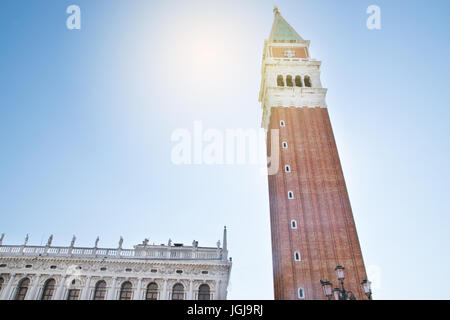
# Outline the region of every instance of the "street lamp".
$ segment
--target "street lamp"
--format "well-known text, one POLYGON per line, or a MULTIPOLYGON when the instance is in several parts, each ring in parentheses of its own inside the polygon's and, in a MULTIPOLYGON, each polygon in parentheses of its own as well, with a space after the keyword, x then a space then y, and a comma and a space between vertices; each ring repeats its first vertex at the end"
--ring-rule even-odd
POLYGON ((322 280, 320 281, 323 288, 324 294, 327 298, 329 300, 331 300, 332 295, 333 297, 332 288, 332 284, 328 280, 322 281, 322 280))
POLYGON ((336 287, 337 288, 334 288, 333 292, 335 300, 341 300, 341 292, 340 288, 336 287))
POLYGON ((364 290, 365 295, 367 296, 369 300, 373 300, 372 299, 371 282, 366 279, 362 281, 361 284, 364 290))
MULTIPOLYGON (((335 269, 336 275, 341 285, 332 289, 333 285, 330 281, 326 280, 320 280, 324 293, 328 300, 332 299, 333 295, 335 300, 356 300, 356 298, 352 291, 346 291, 344 285, 345 276, 344 267, 338 264, 335 269)), ((366 279, 360 284, 363 288, 365 294, 369 300, 372 300, 371 282, 366 279)))
POLYGON ((343 281, 345 278, 344 272, 345 268, 343 266, 339 265, 335 268, 336 275, 339 281, 343 281))

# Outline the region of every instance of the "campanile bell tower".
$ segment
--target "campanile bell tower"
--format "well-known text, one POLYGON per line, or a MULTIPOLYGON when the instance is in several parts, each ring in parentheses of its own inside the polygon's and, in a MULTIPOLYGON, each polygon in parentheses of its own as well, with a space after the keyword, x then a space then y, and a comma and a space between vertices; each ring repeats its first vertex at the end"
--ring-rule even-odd
POLYGON ((278 158, 278 170, 269 170, 269 187, 273 264, 275 299, 279 300, 308 299, 325 299, 320 280, 329 280, 338 286, 334 269, 338 265, 343 265, 346 270, 345 286, 347 290, 351 290, 357 299, 364 299, 364 293, 360 283, 367 277, 353 216, 325 99, 327 91, 321 84, 320 75, 321 62, 310 57, 309 48, 310 42, 303 39, 287 22, 275 7, 274 12, 275 16, 269 39, 265 41, 262 66, 262 81, 259 99, 263 109, 262 127, 267 130, 267 147, 269 156, 278 158), (277 146, 274 152, 272 148, 272 144, 277 146))

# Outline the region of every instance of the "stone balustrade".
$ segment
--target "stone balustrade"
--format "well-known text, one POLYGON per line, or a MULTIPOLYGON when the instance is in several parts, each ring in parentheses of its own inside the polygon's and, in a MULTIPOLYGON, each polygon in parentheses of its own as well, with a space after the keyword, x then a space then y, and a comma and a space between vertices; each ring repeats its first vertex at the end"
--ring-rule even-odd
POLYGON ((222 248, 202 247, 166 246, 146 245, 139 245, 132 249, 108 248, 65 247, 51 246, 36 246, 14 245, 0 245, 0 257, 11 256, 39 256, 62 257, 97 258, 104 257, 122 259, 140 259, 163 260, 222 260, 223 252, 222 248))

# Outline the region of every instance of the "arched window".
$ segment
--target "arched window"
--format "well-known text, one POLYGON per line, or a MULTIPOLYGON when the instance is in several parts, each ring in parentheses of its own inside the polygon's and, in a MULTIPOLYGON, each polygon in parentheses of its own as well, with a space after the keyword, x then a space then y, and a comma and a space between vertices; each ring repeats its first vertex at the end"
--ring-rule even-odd
POLYGON ((277 85, 280 87, 284 87, 284 80, 282 75, 278 75, 277 78, 277 85))
POLYGON ((295 261, 301 261, 301 257, 300 252, 296 251, 298 252, 295 252, 294 257, 295 261))
POLYGON ((303 86, 301 76, 296 76, 295 79, 295 83, 296 87, 301 87, 303 86))
POLYGON ((1 292, 4 282, 4 280, 1 276, 0 278, 0 292, 1 292))
POLYGON ((304 82, 306 87, 312 87, 311 83, 311 79, 307 74, 304 78, 304 82))
POLYGON ((304 289, 300 287, 298 290, 298 295, 299 299, 305 299, 305 291, 304 289))
POLYGON ((69 301, 75 300, 79 300, 80 293, 80 289, 69 289, 67 297, 67 300, 71 300, 69 301))
POLYGON ((146 299, 147 300, 158 300, 158 286, 156 283, 152 282, 147 286, 146 299))
POLYGON ((14 300, 25 300, 25 297, 27 293, 29 284, 30 284, 30 280, 27 278, 23 278, 19 283, 14 300))
POLYGON ((95 287, 94 296, 93 300, 105 300, 106 294, 106 282, 102 280, 101 280, 99 281, 98 281, 95 287))
POLYGON ((286 85, 289 87, 293 87, 293 80, 291 75, 287 75, 286 80, 286 85))
POLYGON ((211 300, 210 292, 210 288, 209 285, 205 284, 203 284, 199 286, 198 300, 211 300))
POLYGON ((184 300, 184 287, 182 284, 178 283, 173 286, 172 295, 172 300, 184 300))
POLYGON ((78 289, 79 285, 79 281, 78 283, 74 278, 71 283, 68 290, 66 297, 67 300, 79 300, 81 291, 81 289, 78 289))
POLYGON ((51 300, 53 296, 55 289, 55 281, 54 279, 50 279, 45 282, 45 283, 43 291, 41 298, 41 300, 51 300))
POLYGON ((132 284, 128 281, 126 282, 124 282, 121 287, 120 296, 119 300, 131 300, 132 294, 132 284))

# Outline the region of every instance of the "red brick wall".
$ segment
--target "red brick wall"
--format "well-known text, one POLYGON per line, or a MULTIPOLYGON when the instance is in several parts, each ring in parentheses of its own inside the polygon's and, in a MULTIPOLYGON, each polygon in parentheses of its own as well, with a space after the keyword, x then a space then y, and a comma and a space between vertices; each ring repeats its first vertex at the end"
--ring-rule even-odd
POLYGON ((288 50, 295 52, 295 56, 291 57, 294 58, 307 58, 308 56, 308 49, 305 47, 270 47, 270 56, 277 58, 286 58, 284 54, 285 51, 288 50))
MULTIPOLYGON (((268 129, 280 129, 280 166, 277 175, 268 176, 269 186, 275 299, 280 300, 298 299, 297 290, 300 286, 305 289, 306 299, 325 299, 319 280, 327 279, 337 286, 337 281, 334 270, 339 263, 346 268, 346 289, 353 291, 358 300, 364 297, 360 282, 366 278, 366 273, 346 186, 327 109, 321 108, 279 108, 272 108, 271 121, 268 129), (296 262, 294 258, 294 251, 300 251, 302 261, 296 262), (291 229, 290 220, 297 220, 297 229, 291 229), (284 173, 284 167, 288 163, 291 167, 291 173, 284 173), (295 199, 289 200, 287 195, 288 191, 293 191, 295 199), (281 149, 282 141, 288 142, 288 149, 281 149), (280 120, 286 121, 286 127, 280 127, 280 120)), ((268 136, 268 150, 270 150, 270 130, 268 136)))

